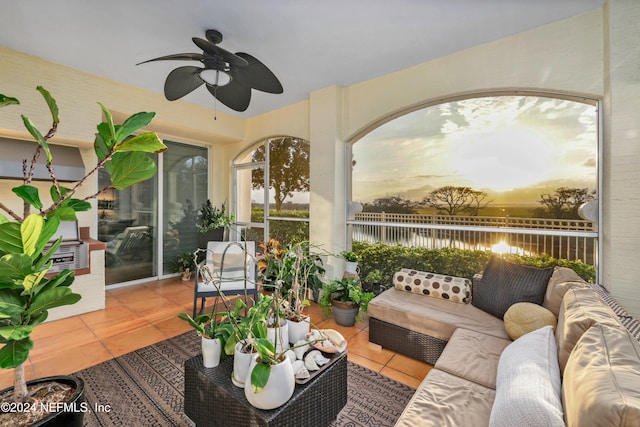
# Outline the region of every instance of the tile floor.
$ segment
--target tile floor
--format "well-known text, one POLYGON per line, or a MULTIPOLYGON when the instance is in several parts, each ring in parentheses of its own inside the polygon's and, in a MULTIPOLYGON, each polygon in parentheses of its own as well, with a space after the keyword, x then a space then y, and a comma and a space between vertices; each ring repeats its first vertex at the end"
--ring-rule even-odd
MULTIPOLYGON (((25 373, 28 379, 58 374, 67 374, 80 370, 126 353, 180 334, 191 329, 187 323, 177 318, 178 313, 192 311, 193 283, 174 278, 110 290, 106 294, 106 309, 43 324, 32 335, 35 345, 25 366, 25 373)), ((416 388, 430 369, 430 365, 379 347, 368 342, 368 322, 366 318, 352 327, 340 327, 331 319, 322 319, 322 309, 313 302, 308 310, 313 322, 320 328, 331 328, 340 331, 348 341, 348 359, 412 387, 416 388)), ((0 389, 13 385, 13 370, 0 370, 0 389)))

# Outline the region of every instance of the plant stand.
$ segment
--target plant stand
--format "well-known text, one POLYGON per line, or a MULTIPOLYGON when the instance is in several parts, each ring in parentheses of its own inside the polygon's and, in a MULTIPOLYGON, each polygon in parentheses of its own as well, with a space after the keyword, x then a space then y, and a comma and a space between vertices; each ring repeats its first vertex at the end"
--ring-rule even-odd
POLYGON ((244 427, 249 425, 256 426, 289 426, 326 427, 336 417, 347 401, 347 352, 335 356, 337 360, 307 383, 296 385, 293 396, 282 406, 273 410, 260 410, 250 405, 245 396, 243 389, 232 384, 231 377, 233 358, 226 357, 217 368, 205 369, 202 364, 202 357, 199 355, 185 361, 184 369, 185 373, 184 413, 199 427, 215 426, 228 427, 235 426, 244 427))

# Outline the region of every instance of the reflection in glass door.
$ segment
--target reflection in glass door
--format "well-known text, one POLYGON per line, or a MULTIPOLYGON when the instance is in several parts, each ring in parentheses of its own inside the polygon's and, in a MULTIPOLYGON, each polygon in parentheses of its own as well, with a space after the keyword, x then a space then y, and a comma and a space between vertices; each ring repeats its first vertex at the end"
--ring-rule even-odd
MULTIPOLYGON (((106 243, 105 260, 105 280, 108 285, 157 276, 156 247, 157 221, 157 192, 158 182, 156 177, 122 190, 111 189, 99 196, 98 203, 98 239, 106 243)), ((110 184, 110 177, 104 170, 100 170, 98 179, 100 189, 110 184)), ((157 161, 156 154, 153 159, 157 161)))
MULTIPOLYGON (((179 253, 192 252, 197 248, 197 231, 195 226, 199 208, 207 201, 208 187, 208 149, 164 140, 169 150, 154 156, 159 171, 153 178, 123 190, 110 189, 98 197, 98 239, 108 244, 105 254, 105 279, 107 286, 135 281, 148 281, 174 273, 170 263, 179 253)), ((109 175, 101 169, 98 179, 100 189, 110 184, 109 175)))
POLYGON ((191 253, 198 248, 198 233, 196 227, 196 223, 200 208, 207 201, 208 187, 208 152, 207 148, 166 141, 164 141, 168 148, 163 154, 163 226, 164 230, 163 241, 162 274, 169 274, 177 272, 172 268, 172 262, 179 253, 191 253))

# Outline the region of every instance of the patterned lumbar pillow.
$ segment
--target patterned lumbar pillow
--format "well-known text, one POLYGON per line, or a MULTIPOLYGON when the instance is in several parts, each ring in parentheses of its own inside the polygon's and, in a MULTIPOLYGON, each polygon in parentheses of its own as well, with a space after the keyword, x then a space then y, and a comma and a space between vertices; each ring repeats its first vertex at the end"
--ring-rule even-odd
POLYGON ((469 303, 471 298, 471 282, 469 279, 432 273, 413 270, 403 268, 394 274, 393 281, 395 288, 406 291, 413 292, 458 303, 469 303))

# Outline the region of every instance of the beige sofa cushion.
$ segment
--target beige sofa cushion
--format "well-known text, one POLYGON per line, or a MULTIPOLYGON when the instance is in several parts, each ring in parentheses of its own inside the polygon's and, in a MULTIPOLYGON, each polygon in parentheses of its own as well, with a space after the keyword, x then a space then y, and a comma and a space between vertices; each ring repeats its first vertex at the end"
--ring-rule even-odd
POLYGON ((487 426, 496 391, 491 389, 436 369, 432 369, 418 388, 395 425, 397 427, 458 427, 462 426, 466 427, 487 426))
POLYGON ((435 368, 495 390, 496 384, 497 368, 501 353, 512 341, 461 328, 458 328, 452 335, 443 352, 435 364, 435 368))
POLYGON ((604 325, 594 325, 583 335, 575 347, 566 365, 563 386, 563 401, 565 409, 565 419, 568 426, 640 426, 640 344, 622 327, 612 327, 604 325))
POLYGON ((591 288, 571 288, 566 292, 560 309, 557 328, 556 329, 556 338, 558 349, 558 357, 561 373, 563 373, 568 359, 574 347, 581 337, 589 328, 595 324, 600 324, 617 327, 623 327, 615 314, 611 309, 591 288))
POLYGON ((554 330, 557 324, 556 316, 549 310, 540 305, 531 303, 522 302, 512 305, 505 314, 504 319, 505 329, 510 338, 515 340, 528 333, 548 325, 552 326, 554 330))
POLYGON ((374 298, 369 304, 368 309, 369 316, 413 331, 447 341, 456 329, 460 327, 509 340, 503 321, 469 304, 455 304, 448 301, 429 297, 391 288, 374 298))
POLYGON ((563 297, 567 290, 575 287, 582 288, 588 287, 590 286, 571 269, 566 267, 555 267, 548 284, 542 305, 553 313, 557 317, 558 317, 563 297))

